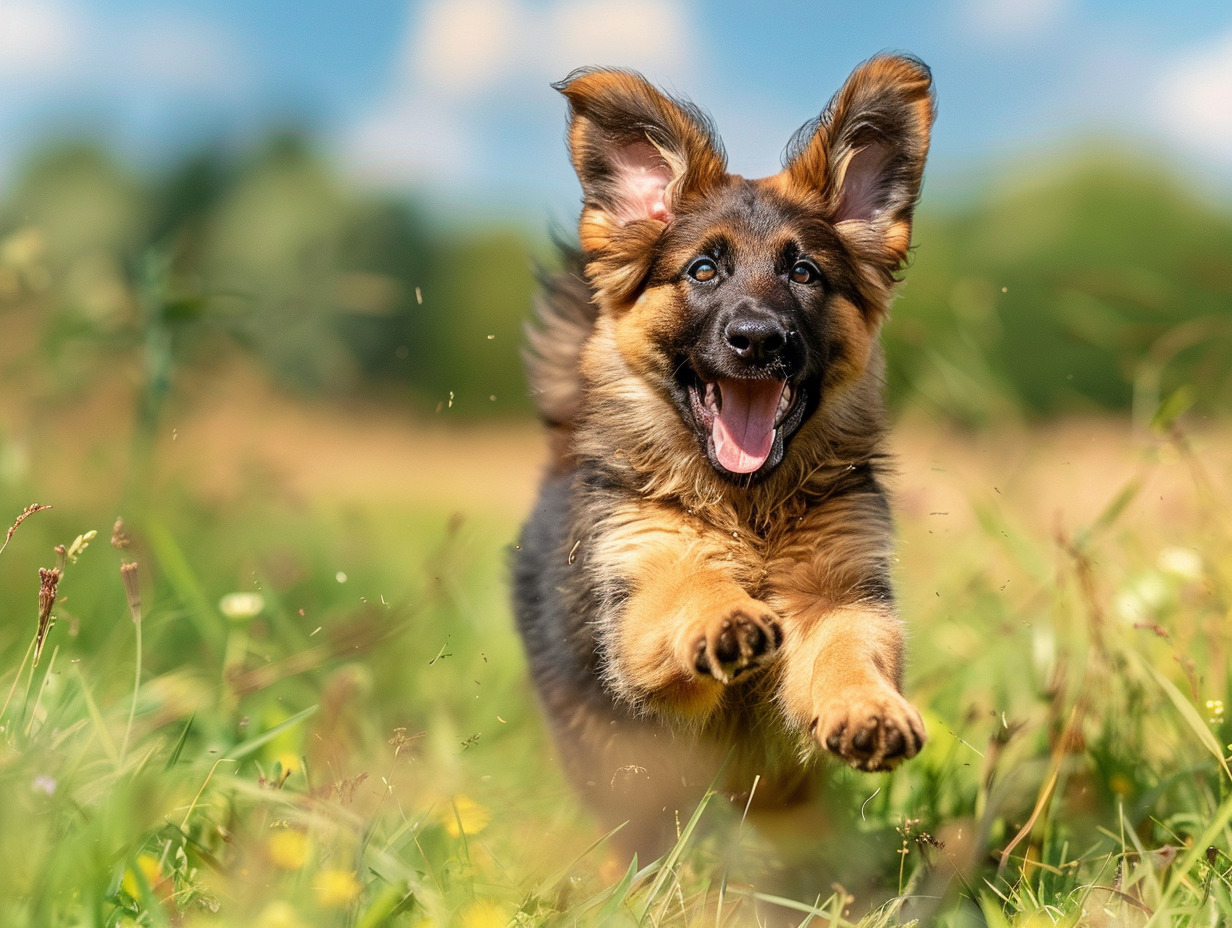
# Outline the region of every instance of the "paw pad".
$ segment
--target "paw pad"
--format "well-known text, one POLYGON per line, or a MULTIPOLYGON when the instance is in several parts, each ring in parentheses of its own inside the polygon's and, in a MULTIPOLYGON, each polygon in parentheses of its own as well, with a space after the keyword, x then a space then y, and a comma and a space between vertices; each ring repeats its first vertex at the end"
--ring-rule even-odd
POLYGON ((698 638, 694 647, 694 668, 701 674, 710 676, 725 684, 761 665, 782 644, 782 633, 773 615, 769 613, 756 614, 739 610, 718 621, 705 635, 698 638))

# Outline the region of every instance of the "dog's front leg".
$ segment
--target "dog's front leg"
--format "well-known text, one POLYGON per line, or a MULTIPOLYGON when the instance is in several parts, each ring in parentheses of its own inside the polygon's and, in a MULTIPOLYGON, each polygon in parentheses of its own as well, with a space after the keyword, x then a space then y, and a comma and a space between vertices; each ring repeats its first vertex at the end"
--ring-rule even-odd
POLYGON ((901 695, 901 634, 898 619, 887 607, 859 603, 832 608, 815 609, 798 616, 789 628, 779 695, 787 715, 798 727, 808 730, 821 746, 858 769, 870 771, 886 770, 915 755, 925 741, 925 731, 919 712, 901 695))
POLYGON ((719 705, 725 685, 763 665, 778 649, 783 637, 779 621, 772 609, 747 593, 748 575, 758 570, 752 557, 729 537, 669 507, 640 504, 610 518, 596 539, 595 563, 604 573, 598 586, 620 590, 603 605, 597 625, 607 683, 616 696, 639 710, 681 718, 704 719, 719 705))
POLYGON ((886 770, 917 753, 926 738, 920 714, 902 695, 903 636, 901 623, 894 609, 889 581, 890 531, 885 499, 874 483, 849 493, 838 493, 800 519, 767 568, 775 583, 766 600, 782 615, 785 635, 778 698, 791 726, 808 733, 822 747, 860 770, 886 770))

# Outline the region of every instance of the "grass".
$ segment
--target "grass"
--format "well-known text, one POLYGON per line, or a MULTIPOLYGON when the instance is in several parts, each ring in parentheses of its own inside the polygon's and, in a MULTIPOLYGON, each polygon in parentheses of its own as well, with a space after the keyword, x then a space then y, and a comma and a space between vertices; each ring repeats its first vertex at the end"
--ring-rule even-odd
MULTIPOLYGON (((1006 475, 991 469, 966 482, 963 523, 949 532, 927 528, 962 514, 904 515, 900 593, 913 630, 911 694, 925 712, 931 738, 922 755, 891 776, 831 775, 829 856, 855 857, 871 891, 819 876, 792 895, 742 877, 734 861, 756 859, 774 842, 723 800, 710 796, 682 826, 679 844, 663 859, 612 870, 605 843, 565 786, 540 723, 506 605, 506 559, 517 521, 500 513, 457 516, 448 504, 284 502, 257 486, 223 506, 208 506, 171 487, 125 515, 126 547, 106 544, 114 498, 63 506, 41 485, 37 496, 56 508, 26 514, 0 551, 0 694, 10 694, 0 719, 0 924, 7 926, 244 926, 745 925, 774 900, 796 925, 1223 925, 1232 909, 1232 795, 1225 705, 1232 706, 1226 636, 1232 561, 1232 496, 1180 433, 1142 445, 1129 481, 1104 487, 1102 506, 1078 525, 1049 525, 1039 495, 994 487, 1006 475), (1149 516, 1153 477, 1164 467, 1183 475, 1194 505, 1164 524, 1149 516), (40 568, 61 570, 36 663, 40 568)), ((1 523, 21 519, 35 485, 0 486, 1 523)))

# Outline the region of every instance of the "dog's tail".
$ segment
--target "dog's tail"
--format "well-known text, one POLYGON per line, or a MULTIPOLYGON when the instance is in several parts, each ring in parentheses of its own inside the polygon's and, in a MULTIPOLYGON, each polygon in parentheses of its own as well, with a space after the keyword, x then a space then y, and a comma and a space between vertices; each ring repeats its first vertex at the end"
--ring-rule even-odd
POLYGON ((581 255, 574 249, 563 247, 564 267, 559 272, 541 274, 541 288, 535 304, 534 320, 526 327, 527 343, 524 355, 531 392, 541 416, 555 437, 559 435, 562 445, 553 449, 557 458, 561 457, 579 410, 582 389, 579 368, 582 349, 594 329, 597 313, 592 291, 584 276, 581 255))

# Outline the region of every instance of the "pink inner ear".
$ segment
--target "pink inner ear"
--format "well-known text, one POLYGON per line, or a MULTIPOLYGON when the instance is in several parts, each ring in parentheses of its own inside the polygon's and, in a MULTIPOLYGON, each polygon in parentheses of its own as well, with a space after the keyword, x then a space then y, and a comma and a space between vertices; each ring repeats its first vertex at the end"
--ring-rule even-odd
POLYGON ((613 216, 622 225, 645 219, 653 219, 666 223, 671 221, 672 217, 665 200, 666 189, 673 176, 669 166, 657 150, 650 143, 640 142, 623 147, 614 154, 612 160, 614 191, 617 201, 613 216))
POLYGON ((849 159, 842 181, 840 202, 835 221, 853 220, 870 221, 886 206, 885 171, 891 154, 887 147, 874 143, 857 150, 849 159))

